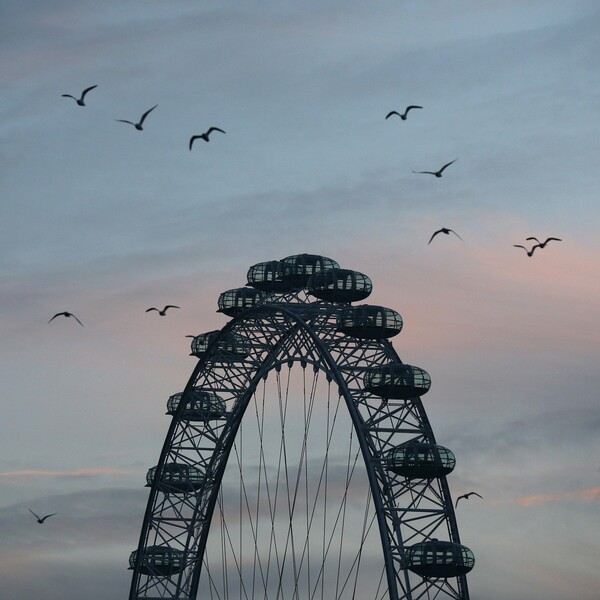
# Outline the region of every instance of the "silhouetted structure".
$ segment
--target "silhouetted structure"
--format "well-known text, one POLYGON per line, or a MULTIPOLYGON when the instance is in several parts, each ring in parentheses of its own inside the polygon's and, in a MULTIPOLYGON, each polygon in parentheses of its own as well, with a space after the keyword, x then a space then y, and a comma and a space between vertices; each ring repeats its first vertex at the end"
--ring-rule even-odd
MULTIPOLYGON (((356 460, 362 455, 373 528, 377 528, 386 585, 365 595, 380 600, 414 600, 430 596, 438 599, 469 600, 466 575, 474 565, 473 553, 460 543, 453 505, 446 479, 457 463, 452 451, 437 443, 421 400, 431 387, 431 376, 422 368, 402 363, 389 340, 400 333, 404 324, 400 313, 384 306, 352 303, 366 300, 374 287, 368 275, 341 267, 334 259, 312 254, 299 254, 255 264, 248 269, 246 286, 229 289, 218 296, 218 311, 231 318, 223 328, 192 337, 191 355, 199 359, 185 390, 168 398, 167 413, 173 418, 158 462, 146 474, 150 494, 137 550, 130 555, 130 567, 133 571, 130 600, 195 599, 202 579, 216 599, 232 596, 232 588, 258 589, 265 600, 271 599, 269 581, 257 573, 275 572, 273 598, 279 598, 281 588, 294 589, 317 582, 329 567, 338 570, 351 550, 340 544, 325 552, 327 541, 341 536, 334 515, 346 512, 347 492, 334 475, 341 472, 329 445, 339 414, 345 406, 353 433, 342 435, 343 443, 358 445, 354 464, 348 451, 347 475, 357 467, 356 460), (265 425, 266 380, 275 378, 273 404, 277 426, 265 425), (311 440, 327 443, 315 470, 309 476, 311 440), (291 371, 302 368, 303 401, 289 388, 291 371), (294 439, 302 440, 301 461, 288 471, 289 449, 294 439), (314 513, 320 514, 318 540, 309 557, 310 526, 314 513), (274 439, 279 449, 279 464, 267 464, 265 443, 274 439), (216 568, 207 557, 210 535, 220 537, 216 568), (279 545, 278 565, 272 564, 275 544, 285 545, 286 534, 290 554, 286 565, 279 545), (242 424, 256 423, 256 436, 251 449, 242 424), (283 539, 278 536, 277 506, 285 506, 283 539), (327 403, 327 418, 313 417, 315 403, 327 403), (229 463, 239 480, 239 488, 223 476, 229 463), (307 576, 308 564, 314 563, 318 577, 307 576), (323 547, 323 557, 314 558, 318 544, 323 547), (329 507, 337 490, 339 506, 329 507), (305 492, 298 494, 298 484, 305 479, 305 492), (247 453, 250 466, 242 462, 247 453)), ((353 581, 360 581, 362 541, 347 561, 353 581)), ((338 600, 353 599, 351 586, 337 594, 338 600)))

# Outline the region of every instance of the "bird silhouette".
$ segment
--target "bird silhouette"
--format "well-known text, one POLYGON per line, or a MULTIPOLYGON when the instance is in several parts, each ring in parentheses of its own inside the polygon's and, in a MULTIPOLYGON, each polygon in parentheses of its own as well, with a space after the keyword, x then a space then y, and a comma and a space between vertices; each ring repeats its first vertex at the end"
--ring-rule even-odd
POLYGON ((157 311, 161 316, 165 316, 168 309, 171 308, 175 308, 179 309, 181 307, 174 305, 166 305, 162 310, 158 310, 160 309, 153 307, 149 308, 144 312, 157 311))
POLYGON ((121 122, 127 123, 132 125, 138 130, 143 130, 143 124, 146 118, 158 105, 158 104, 153 107, 145 112, 140 119, 138 123, 134 123, 131 121, 119 119, 116 119, 116 121, 121 122))
POLYGON ((420 109, 424 108, 422 106, 414 105, 409 105, 402 114, 396 111, 393 111, 389 112, 385 118, 388 119, 390 116, 395 115, 399 116, 402 120, 406 120, 408 112, 412 109, 420 109))
POLYGON ((442 177, 442 174, 445 169, 456 161, 458 159, 454 159, 454 160, 446 164, 436 172, 427 171, 423 171, 417 172, 418 171, 413 171, 413 173, 422 174, 431 174, 439 178, 442 177))
POLYGON ((540 242, 536 237, 529 237, 525 239, 528 240, 535 240, 537 243, 537 247, 541 248, 542 250, 549 242, 550 241, 554 240, 557 241, 563 241, 559 238, 552 237, 548 237, 544 242, 540 242))
POLYGON ((189 142, 189 149, 191 151, 194 140, 198 139, 202 139, 206 142, 209 142, 209 136, 213 131, 217 131, 225 134, 226 132, 220 128, 214 127, 210 127, 207 131, 201 134, 192 136, 189 142))
POLYGON ((87 88, 82 92, 80 97, 78 98, 72 95, 68 94, 62 94, 62 97, 68 97, 74 99, 79 106, 85 106, 84 98, 88 92, 99 86, 95 85, 94 85, 87 88))
POLYGON ((533 254, 536 248, 540 247, 539 244, 535 244, 529 251, 525 246, 521 245, 512 245, 515 247, 523 248, 526 252, 528 257, 532 257, 533 254))
POLYGON ((73 317, 82 327, 83 323, 73 314, 67 311, 63 311, 63 312, 56 313, 48 322, 49 323, 59 316, 69 317, 73 317))
POLYGON ((451 232, 453 233, 462 240, 463 238, 460 237, 454 230, 446 228, 442 228, 434 232, 429 241, 428 244, 432 243, 431 242, 437 234, 441 233, 448 234, 451 232))
POLYGON ((37 519, 37 523, 42 524, 46 521, 45 520, 52 516, 56 515, 58 513, 52 513, 47 515, 43 517, 41 517, 34 512, 30 509, 28 509, 31 514, 37 519))
POLYGON ((475 495, 483 499, 483 496, 482 496, 476 492, 472 492, 469 492, 458 497, 456 501, 455 507, 457 507, 458 503, 458 502, 461 498, 470 499, 468 498, 472 495, 475 495))

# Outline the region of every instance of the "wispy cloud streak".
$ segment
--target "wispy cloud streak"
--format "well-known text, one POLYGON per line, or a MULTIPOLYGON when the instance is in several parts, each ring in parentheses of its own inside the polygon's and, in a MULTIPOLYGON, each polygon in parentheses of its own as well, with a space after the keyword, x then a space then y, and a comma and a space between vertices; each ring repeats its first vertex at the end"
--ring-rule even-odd
POLYGON ((104 475, 129 475, 134 471, 117 467, 84 467, 67 470, 38 470, 34 469, 14 471, 0 472, 0 478, 24 478, 47 477, 86 477, 104 475))
POLYGON ((491 505, 511 504, 526 507, 536 506, 550 502, 557 502, 569 500, 580 500, 589 502, 600 499, 600 485, 594 487, 581 489, 567 492, 563 492, 542 494, 533 494, 512 499, 502 500, 494 500, 490 501, 491 505))

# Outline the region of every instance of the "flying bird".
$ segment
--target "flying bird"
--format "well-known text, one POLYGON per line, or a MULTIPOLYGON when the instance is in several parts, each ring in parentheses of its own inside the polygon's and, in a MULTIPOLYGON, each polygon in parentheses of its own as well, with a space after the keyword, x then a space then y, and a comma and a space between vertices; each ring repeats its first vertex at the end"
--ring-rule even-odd
POLYGON ((146 118, 158 105, 158 104, 153 107, 145 112, 140 119, 139 123, 134 123, 130 121, 126 120, 118 119, 115 121, 127 123, 132 125, 138 130, 143 130, 143 124, 146 118))
POLYGON ((458 159, 454 159, 454 160, 446 164, 436 172, 427 171, 423 171, 417 172, 418 171, 413 171, 413 173, 422 174, 431 174, 439 178, 442 177, 442 174, 445 169, 456 161, 458 159))
POLYGON ((83 323, 73 314, 67 311, 63 311, 63 312, 56 313, 48 322, 49 323, 59 316, 69 317, 73 317, 82 327, 83 323))
POLYGON ((97 87, 98 87, 96 84, 85 89, 81 94, 80 98, 78 98, 72 95, 68 94, 62 94, 62 97, 68 97, 74 99, 79 106, 85 106, 84 97, 85 99, 86 94, 97 87))
POLYGON ((43 517, 41 517, 34 512, 30 509, 28 509, 31 514, 37 519, 37 523, 42 524, 44 523, 46 519, 57 514, 58 513, 52 513, 47 515, 43 517))
POLYGON ((207 131, 199 135, 195 135, 190 138, 189 145, 189 150, 191 151, 194 140, 198 139, 202 139, 206 142, 209 142, 209 136, 213 131, 217 131, 225 134, 225 131, 217 127, 210 127, 207 131))
POLYGON ((563 241, 559 238, 552 237, 548 237, 544 242, 540 242, 536 237, 529 237, 525 239, 528 240, 535 240, 537 243, 537 247, 541 248, 543 249, 549 242, 553 240, 558 241, 563 241))
POLYGON ((515 247, 523 248, 526 252, 528 256, 528 257, 532 257, 533 254, 536 248, 540 247, 539 244, 535 244, 529 251, 525 246, 521 245, 512 245, 515 247))
POLYGON ((399 116, 402 120, 406 120, 408 112, 412 109, 421 109, 424 107, 415 105, 409 105, 402 114, 396 111, 393 111, 389 112, 385 118, 388 119, 390 116, 395 115, 399 116))
POLYGON ((166 305, 162 310, 158 310, 160 309, 153 307, 149 308, 144 312, 157 311, 161 316, 165 316, 168 309, 171 308, 175 308, 179 309, 180 307, 179 306, 171 305, 166 305))
POLYGON ((429 241, 428 244, 432 243, 431 242, 437 234, 441 233, 448 234, 451 232, 453 233, 462 240, 463 238, 460 237, 454 230, 446 228, 442 228, 434 232, 429 241))
POLYGON ((472 495, 475 495, 483 499, 483 496, 482 496, 476 492, 472 492, 469 492, 458 497, 456 501, 455 507, 457 507, 458 503, 458 502, 461 498, 470 499, 468 498, 472 495))

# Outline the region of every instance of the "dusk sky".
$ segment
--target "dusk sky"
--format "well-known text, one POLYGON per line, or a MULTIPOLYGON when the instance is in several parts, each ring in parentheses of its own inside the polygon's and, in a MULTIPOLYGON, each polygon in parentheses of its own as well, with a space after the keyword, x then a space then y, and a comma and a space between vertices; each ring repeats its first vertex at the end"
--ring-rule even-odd
POLYGON ((157 462, 169 422, 164 413, 168 396, 183 389, 195 365, 185 336, 223 327, 228 318, 216 313, 219 292, 244 285, 249 265, 304 252, 328 256, 371 277, 375 289, 368 302, 392 307, 402 315, 405 329, 392 341, 402 360, 429 371, 433 386, 423 401, 438 441, 455 452, 458 466, 448 480, 453 497, 474 489, 484 497, 459 503, 457 518, 462 541, 474 551, 477 563, 468 578, 472 600, 597 600, 600 587, 600 399, 600 223, 598 175, 600 168, 600 7, 593 0, 330 1, 159 1, 24 0, 0 3, 0 387, 3 411, 0 432, 0 597, 4 600, 126 599, 131 579, 126 560, 137 544, 147 498, 145 471, 157 462), (520 247, 528 236, 562 238, 528 257, 520 247), (116 119, 135 120, 156 104, 140 132, 116 119), (95 84, 83 108, 67 97, 95 84), (212 126, 223 128, 206 142, 188 139, 212 126), (145 309, 167 304, 181 306, 163 318, 145 309), (457 158, 440 179, 412 171, 434 170, 457 158), (28 510, 58 514, 39 527, 28 510), (421 104, 403 121, 387 113, 421 104), (462 237, 439 235, 428 245, 433 231, 450 227, 462 237), (65 310, 79 316, 85 327, 68 318, 48 319, 65 310))

